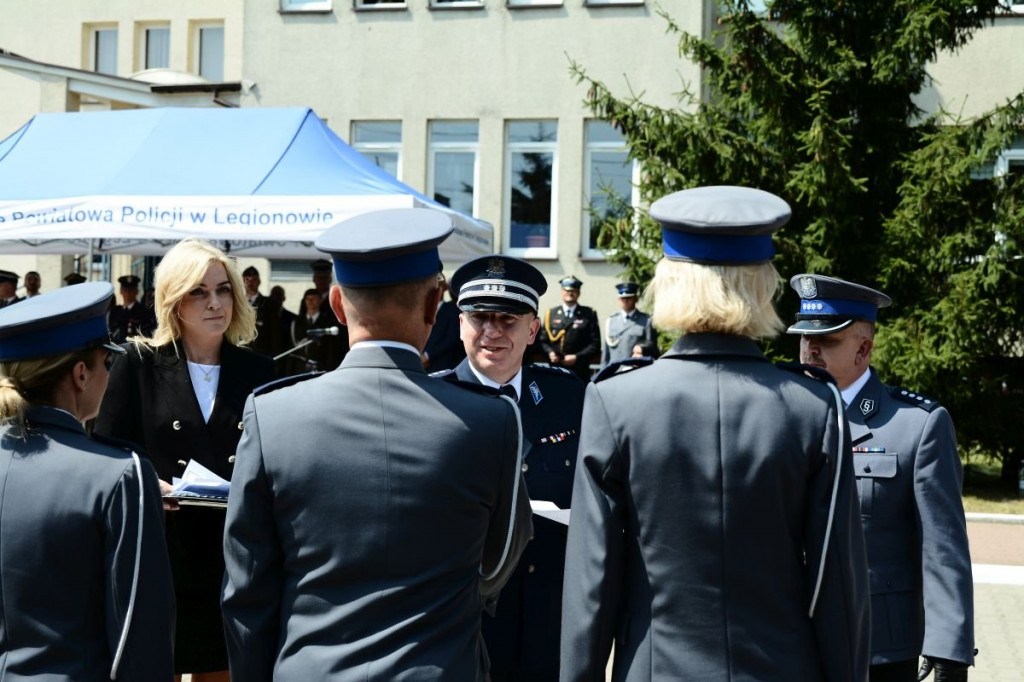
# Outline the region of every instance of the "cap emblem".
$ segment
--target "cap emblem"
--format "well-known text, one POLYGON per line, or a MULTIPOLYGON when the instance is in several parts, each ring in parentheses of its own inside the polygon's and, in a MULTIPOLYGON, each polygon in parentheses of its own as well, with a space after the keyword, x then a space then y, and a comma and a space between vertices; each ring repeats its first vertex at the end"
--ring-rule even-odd
POLYGON ((811 276, 803 276, 799 280, 800 297, 807 299, 812 299, 817 297, 817 289, 815 281, 811 276))
POLYGON ((505 263, 503 259, 497 258, 493 258, 488 261, 488 264, 486 274, 492 278, 505 278, 506 272, 505 263))

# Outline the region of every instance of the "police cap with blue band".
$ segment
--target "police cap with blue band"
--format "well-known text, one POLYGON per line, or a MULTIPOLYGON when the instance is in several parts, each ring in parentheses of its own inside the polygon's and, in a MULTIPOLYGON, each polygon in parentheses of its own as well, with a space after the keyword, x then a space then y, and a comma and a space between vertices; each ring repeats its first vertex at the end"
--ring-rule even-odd
POLYGON ((708 186, 679 191, 655 201, 651 206, 650 215, 661 224, 665 257, 669 259, 713 265, 752 265, 770 261, 774 254, 772 235, 791 218, 791 209, 784 200, 768 192, 752 188, 733 186, 708 186))
POLYGON ((92 346, 103 347, 114 353, 124 354, 125 350, 110 341, 106 318, 107 313, 114 300, 114 287, 108 282, 94 282, 60 289, 30 298, 0 310, 0 363, 60 355, 92 346))
POLYGON ((570 274, 563 277, 559 282, 560 285, 563 290, 579 291, 583 283, 583 282, 573 275, 570 274))
POLYGON ((637 297, 639 292, 639 286, 637 283, 629 282, 623 282, 615 285, 619 298, 637 297))
POLYGON ((451 277, 450 286, 455 293, 458 307, 465 312, 496 312, 516 314, 537 313, 540 297, 547 291, 547 280, 537 268, 526 261, 501 255, 490 255, 481 257, 468 262, 459 268, 451 277))
POLYGON ((415 280, 438 274, 442 269, 437 246, 454 231, 454 222, 449 214, 432 209, 418 208, 401 208, 372 211, 342 221, 321 234, 315 243, 316 248, 332 256, 336 280, 344 287, 381 287, 415 280))
POLYGON ((811 274, 800 274, 791 278, 790 285, 801 297, 801 306, 796 323, 787 329, 787 333, 794 334, 820 335, 839 332, 857 321, 875 322, 879 308, 891 306, 891 299, 883 293, 862 285, 827 276, 811 274))

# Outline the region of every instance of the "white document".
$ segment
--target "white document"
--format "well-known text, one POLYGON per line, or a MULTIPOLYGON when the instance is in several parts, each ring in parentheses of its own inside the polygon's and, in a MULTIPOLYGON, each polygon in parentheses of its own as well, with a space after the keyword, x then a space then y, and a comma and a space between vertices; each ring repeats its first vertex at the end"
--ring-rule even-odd
POLYGON ((570 509, 559 509, 553 502, 542 500, 531 500, 531 507, 534 514, 554 521, 563 525, 569 525, 570 515, 570 509))
POLYGON ((194 460, 190 460, 181 478, 175 477, 172 481, 174 488, 172 495, 179 494, 194 494, 208 496, 227 497, 230 487, 230 482, 217 475, 194 460))

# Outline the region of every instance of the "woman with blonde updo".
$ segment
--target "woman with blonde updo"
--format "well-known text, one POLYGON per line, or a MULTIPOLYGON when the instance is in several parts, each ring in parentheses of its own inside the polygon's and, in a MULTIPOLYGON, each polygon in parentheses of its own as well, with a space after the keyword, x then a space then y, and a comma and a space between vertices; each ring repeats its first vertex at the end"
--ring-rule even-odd
MULTIPOLYGON (((135 443, 155 467, 165 493, 170 491, 172 478, 181 475, 190 459, 230 481, 242 424, 242 412, 246 398, 254 388, 273 379, 272 360, 242 347, 256 337, 255 317, 235 262, 206 241, 188 238, 167 252, 156 270, 155 309, 158 325, 152 337, 136 337, 128 341, 126 361, 115 368, 94 431, 135 443)), ((192 673, 193 682, 216 682, 229 679, 219 600, 224 567, 222 545, 224 510, 187 506, 167 516, 167 538, 178 608, 175 654, 175 673, 192 673)))
POLYGON ((85 682, 105 680, 169 682, 173 672, 171 576, 163 533, 160 493, 154 468, 128 450, 88 436, 82 424, 97 415, 113 361, 125 350, 109 342, 105 316, 113 300, 113 287, 106 283, 91 283, 38 296, 0 311, 0 510, 0 535, 4 540, 0 565, 0 678, 85 682))

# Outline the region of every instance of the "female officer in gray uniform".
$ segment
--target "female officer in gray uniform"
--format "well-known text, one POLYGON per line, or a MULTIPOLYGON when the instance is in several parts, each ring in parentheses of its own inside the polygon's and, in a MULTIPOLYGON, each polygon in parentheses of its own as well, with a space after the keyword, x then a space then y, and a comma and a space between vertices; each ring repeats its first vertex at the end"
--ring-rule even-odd
POLYGON ((92 681, 166 681, 172 678, 173 593, 163 532, 161 501, 154 469, 124 448, 89 438, 81 424, 97 414, 107 383, 110 364, 124 350, 109 342, 105 318, 114 296, 109 283, 90 283, 45 294, 0 311, 0 546, 0 680, 92 681))
POLYGON ((790 218, 788 204, 765 191, 737 187, 706 187, 682 191, 653 203, 651 215, 662 223, 665 254, 652 281, 654 326, 684 333, 671 349, 650 365, 591 384, 586 394, 572 503, 563 597, 561 676, 562 682, 602 679, 614 639, 613 680, 866 680, 868 659, 867 567, 853 479, 847 425, 838 392, 826 382, 768 364, 753 339, 775 334, 783 327, 771 304, 780 282, 772 264, 772 234, 790 218))

